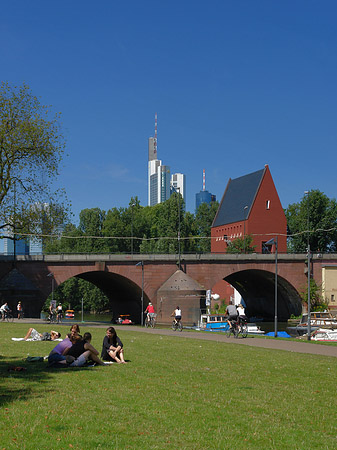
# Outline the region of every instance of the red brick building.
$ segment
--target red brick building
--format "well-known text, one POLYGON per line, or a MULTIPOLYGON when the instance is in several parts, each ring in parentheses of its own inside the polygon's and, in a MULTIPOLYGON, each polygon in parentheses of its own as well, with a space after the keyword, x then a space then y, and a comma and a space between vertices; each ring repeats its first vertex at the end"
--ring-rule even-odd
POLYGON ((269 240, 277 236, 278 238, 278 252, 287 252, 287 227, 286 218, 273 181, 268 165, 263 169, 235 179, 229 179, 228 183, 212 225, 211 232, 211 253, 226 253, 229 242, 239 238, 243 239, 248 234, 253 236, 253 244, 256 248, 256 253, 264 253, 274 251, 274 247, 264 244, 269 240))

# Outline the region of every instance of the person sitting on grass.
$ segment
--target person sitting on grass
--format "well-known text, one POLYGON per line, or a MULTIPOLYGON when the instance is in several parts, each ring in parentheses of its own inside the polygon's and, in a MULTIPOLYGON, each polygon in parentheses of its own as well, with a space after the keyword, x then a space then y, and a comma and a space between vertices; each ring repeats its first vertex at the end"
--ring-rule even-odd
POLYGON ((58 332, 53 330, 51 330, 50 334, 49 332, 39 333, 36 329, 32 328, 29 328, 28 332, 24 338, 24 340, 28 340, 29 338, 35 341, 52 340, 58 339, 61 337, 61 333, 58 332))
POLYGON ((78 324, 75 324, 71 326, 70 332, 65 339, 53 348, 48 357, 48 361, 49 365, 60 364, 65 365, 67 364, 66 357, 63 353, 64 353, 66 349, 72 346, 79 338, 79 332, 80 330, 78 324))
POLYGON ((69 365, 72 367, 78 367, 82 366, 89 360, 90 360, 99 365, 104 365, 104 362, 98 357, 99 353, 91 344, 92 335, 88 332, 83 334, 83 339, 77 339, 75 343, 70 347, 65 350, 63 354, 65 356, 71 356, 75 358, 74 362, 69 365))
POLYGON ((108 327, 106 331, 106 336, 104 337, 102 351, 101 356, 103 360, 107 361, 111 361, 119 363, 126 363, 124 356, 123 343, 117 335, 115 329, 112 327, 108 327))

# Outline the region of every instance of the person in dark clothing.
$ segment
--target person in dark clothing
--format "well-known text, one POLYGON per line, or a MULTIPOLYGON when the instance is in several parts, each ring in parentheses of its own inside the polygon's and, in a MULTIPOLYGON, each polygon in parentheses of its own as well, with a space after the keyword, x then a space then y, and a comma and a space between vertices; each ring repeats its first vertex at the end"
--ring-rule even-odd
POLYGON ((69 348, 65 351, 64 355, 75 357, 75 361, 69 366, 83 366, 88 360, 92 360, 94 362, 99 365, 104 365, 104 362, 98 357, 99 353, 90 343, 92 338, 91 333, 86 332, 88 333, 84 333, 83 338, 78 340, 69 348))
POLYGON ((102 351, 101 356, 103 360, 110 361, 114 361, 118 363, 126 363, 124 356, 123 343, 117 335, 115 329, 112 327, 108 327, 106 331, 106 336, 104 337, 102 351))

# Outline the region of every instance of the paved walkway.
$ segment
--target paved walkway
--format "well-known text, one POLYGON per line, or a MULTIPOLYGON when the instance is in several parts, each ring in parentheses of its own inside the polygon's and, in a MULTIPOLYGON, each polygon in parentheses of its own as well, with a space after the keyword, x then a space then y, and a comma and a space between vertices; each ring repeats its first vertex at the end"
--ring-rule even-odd
MULTIPOLYGON (((192 339, 209 340, 219 342, 258 347, 269 349, 274 349, 300 353, 313 354, 325 356, 337 357, 337 345, 327 345, 304 341, 283 340, 275 338, 252 337, 248 337, 244 339, 236 339, 233 337, 228 338, 224 334, 215 332, 207 332, 189 331, 175 332, 169 328, 161 328, 149 329, 138 326, 123 326, 113 325, 118 330, 126 329, 131 331, 161 335, 174 336, 178 338, 182 337, 192 339)), ((85 326, 105 328, 112 325, 110 323, 94 322, 79 323, 81 327, 85 326)), ((24 319, 19 321, 15 320, 15 322, 31 324, 46 324, 46 320, 36 319, 24 319)), ((73 322, 63 322, 61 326, 65 326, 70 327, 73 322)), ((57 329, 60 325, 56 324, 52 324, 53 329, 57 329)))

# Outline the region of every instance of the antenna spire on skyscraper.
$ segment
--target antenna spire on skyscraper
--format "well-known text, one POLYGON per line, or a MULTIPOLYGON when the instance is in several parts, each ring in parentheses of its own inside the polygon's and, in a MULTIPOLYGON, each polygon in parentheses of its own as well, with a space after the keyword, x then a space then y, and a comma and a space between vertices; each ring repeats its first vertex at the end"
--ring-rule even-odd
POLYGON ((205 169, 203 169, 203 190, 204 192, 206 187, 205 176, 205 169))
POLYGON ((157 153, 157 113, 155 113, 155 128, 154 143, 154 152, 157 153))

